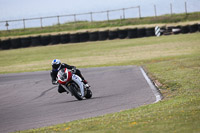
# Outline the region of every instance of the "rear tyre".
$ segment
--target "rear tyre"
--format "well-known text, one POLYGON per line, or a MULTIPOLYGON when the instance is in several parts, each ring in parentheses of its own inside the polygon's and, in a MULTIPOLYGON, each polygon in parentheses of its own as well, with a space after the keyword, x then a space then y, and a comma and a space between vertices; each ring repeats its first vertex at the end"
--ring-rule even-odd
POLYGON ((90 99, 92 96, 92 92, 89 88, 86 92, 85 98, 88 99, 90 99))
POLYGON ((75 83, 71 83, 70 88, 71 93, 79 100, 82 100, 83 99, 81 93, 79 86, 75 83))

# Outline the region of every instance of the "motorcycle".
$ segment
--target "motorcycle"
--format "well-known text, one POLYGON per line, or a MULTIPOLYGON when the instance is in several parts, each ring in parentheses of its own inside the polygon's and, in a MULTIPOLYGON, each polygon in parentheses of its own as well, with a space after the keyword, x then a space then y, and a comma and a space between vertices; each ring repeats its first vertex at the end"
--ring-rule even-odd
POLYGON ((74 74, 73 70, 67 69, 68 68, 64 68, 60 70, 59 69, 57 76, 57 80, 60 85, 65 89, 67 93, 71 93, 71 95, 76 97, 76 99, 81 100, 83 100, 85 96, 86 99, 88 99, 92 97, 92 92, 89 88, 89 87, 84 84, 82 80, 78 75, 74 74))

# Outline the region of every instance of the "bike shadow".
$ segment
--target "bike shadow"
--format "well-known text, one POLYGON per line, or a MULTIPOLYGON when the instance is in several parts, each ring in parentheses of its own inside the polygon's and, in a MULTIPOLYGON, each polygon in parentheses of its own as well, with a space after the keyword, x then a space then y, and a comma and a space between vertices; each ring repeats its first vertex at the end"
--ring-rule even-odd
POLYGON ((96 96, 89 99, 78 100, 76 99, 68 101, 61 101, 52 103, 48 103, 48 105, 62 104, 71 103, 76 103, 85 102, 89 100, 93 100, 104 99, 110 97, 115 96, 117 95, 108 95, 104 96, 96 96))

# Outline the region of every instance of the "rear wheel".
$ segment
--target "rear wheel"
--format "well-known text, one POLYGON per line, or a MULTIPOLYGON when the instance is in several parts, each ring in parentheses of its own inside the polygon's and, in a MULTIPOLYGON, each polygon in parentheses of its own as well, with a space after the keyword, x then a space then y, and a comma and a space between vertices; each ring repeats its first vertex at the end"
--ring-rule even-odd
POLYGON ((75 83, 71 83, 70 88, 71 93, 79 100, 82 100, 83 99, 81 93, 79 86, 75 83))

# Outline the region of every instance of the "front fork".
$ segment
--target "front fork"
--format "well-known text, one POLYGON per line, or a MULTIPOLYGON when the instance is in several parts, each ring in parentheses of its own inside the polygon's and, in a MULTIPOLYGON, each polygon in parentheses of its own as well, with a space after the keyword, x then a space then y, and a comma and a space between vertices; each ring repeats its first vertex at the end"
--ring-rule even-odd
POLYGON ((71 94, 72 95, 71 91, 70 91, 66 85, 60 84, 66 91, 66 92, 71 94))
MULTIPOLYGON (((84 83, 83 83, 81 78, 78 76, 74 74, 72 76, 72 80, 79 86, 81 93, 82 96, 84 97, 86 93, 86 91, 84 83)), ((62 85, 61 83, 61 85, 66 91, 67 92, 71 94, 72 95, 73 95, 67 86, 71 83, 67 83, 66 85, 62 85)))

